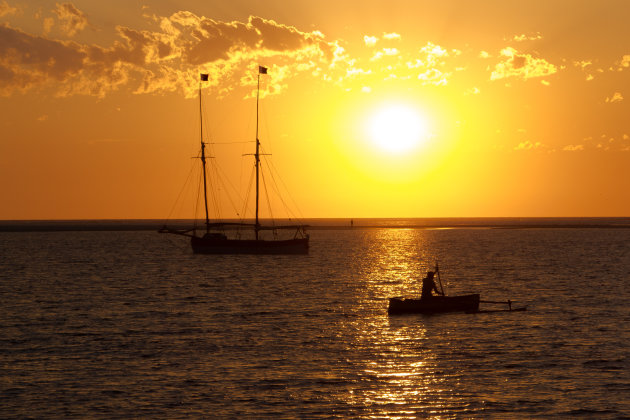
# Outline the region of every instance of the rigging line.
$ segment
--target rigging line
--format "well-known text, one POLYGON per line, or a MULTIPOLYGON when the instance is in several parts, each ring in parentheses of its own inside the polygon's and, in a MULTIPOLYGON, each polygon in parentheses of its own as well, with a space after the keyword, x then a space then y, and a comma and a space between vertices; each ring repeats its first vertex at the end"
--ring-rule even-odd
MULTIPOLYGON (((241 156, 240 163, 239 180, 238 184, 239 188, 242 188, 243 184, 244 172, 245 172, 244 167, 245 169, 245 160, 241 157, 244 155, 245 147, 241 145, 241 156)), ((242 190, 239 189, 239 196, 243 197, 242 196, 242 190)))
MULTIPOLYGON (((229 181, 224 174, 218 172, 223 170, 217 165, 216 167, 217 175, 217 181, 221 184, 219 187, 223 186, 223 189, 226 193, 227 198, 231 206, 233 211, 239 216, 239 208, 235 203, 230 192, 228 187, 234 189, 233 185, 229 181)), ((235 190, 231 193, 237 193, 235 190)))
POLYGON ((205 158, 208 160, 206 176, 209 188, 209 193, 211 202, 211 206, 213 211, 216 218, 220 217, 220 213, 218 203, 218 190, 216 186, 216 179, 214 165, 211 163, 215 160, 213 158, 214 152, 212 148, 208 146, 208 154, 210 155, 205 158))
POLYGON ((294 214, 296 219, 301 220, 305 219, 298 206, 281 176, 279 172, 275 167, 272 160, 268 159, 266 163, 269 168, 269 171, 274 179, 274 183, 276 174, 281 183, 284 190, 291 200, 293 207, 297 210, 297 214, 288 206, 279 190, 277 190, 279 195, 280 199, 285 207, 286 211, 291 214, 294 214))
POLYGON ((231 193, 235 195, 236 197, 241 198, 238 189, 231 183, 229 178, 221 166, 217 164, 214 165, 217 171, 217 178, 220 183, 224 186, 227 193, 228 198, 232 205, 234 211, 238 213, 238 206, 235 205, 231 195, 230 194, 230 187, 231 189, 231 193))
POLYGON ((240 217, 239 211, 239 207, 235 201, 233 197, 235 196, 240 199, 238 192, 227 176, 227 174, 223 173, 223 169, 217 165, 217 176, 218 182, 222 185, 230 205, 236 216, 240 217), (231 187, 232 191, 229 191, 231 187))
POLYGON ((280 180, 283 185, 284 189, 290 200, 292 204, 292 207, 285 203, 285 204, 291 211, 294 214, 296 219, 302 222, 304 222, 305 217, 297 203, 297 202, 286 185, 280 177, 280 180))
POLYGON ((191 166, 185 181, 177 196, 177 197, 165 221, 164 220, 165 225, 171 218, 171 217, 175 211, 175 209, 178 205, 180 202, 181 197, 185 190, 191 179, 191 177, 195 169, 195 165, 191 165, 191 166))
POLYGON ((282 185, 283 189, 292 201, 294 207, 297 211, 299 213, 299 208, 289 189, 284 181, 280 175, 280 172, 276 168, 271 159, 266 163, 270 167, 269 172, 273 175, 274 179, 280 199, 286 208, 287 212, 294 214, 298 219, 304 218, 301 214, 295 214, 291 207, 287 204, 283 197, 283 194, 280 194, 280 190, 279 185, 282 185), (276 176, 281 182, 276 182, 276 176))
MULTIPOLYGON (((225 193, 233 211, 239 217, 239 209, 233 198, 235 196, 240 198, 238 191, 229 180, 229 178, 221 166, 214 158, 211 162, 210 167, 212 178, 211 180, 212 192, 211 196, 215 213, 216 213, 217 219, 221 219, 223 217, 221 209, 222 196, 221 191, 223 190, 225 193)), ((214 148, 209 147, 211 154, 214 155, 214 148)))
POLYGON ((198 181, 197 195, 193 212, 193 228, 196 229, 198 225, 197 224, 197 215, 199 210, 199 206, 201 199, 200 199, 202 191, 203 176, 202 173, 199 175, 200 181, 199 183, 198 181))
POLYGON ((265 179, 264 171, 261 171, 261 175, 263 187, 264 190, 267 203, 268 210, 271 221, 272 226, 275 226, 275 222, 271 205, 271 201, 267 187, 266 177, 265 179))
MULTIPOLYGON (((249 180, 249 184, 247 188, 246 201, 244 202, 243 211, 241 214, 240 220, 242 223, 246 223, 248 221, 246 220, 247 214, 247 207, 248 207, 251 194, 253 188, 252 186, 254 182, 254 170, 252 170, 250 176, 249 180)), ((239 234, 240 235, 245 228, 243 227, 238 227, 237 230, 239 234)))
POLYGON ((264 127, 264 131, 267 135, 267 137, 265 137, 265 143, 269 145, 270 153, 272 152, 273 147, 271 137, 269 134, 270 133, 268 116, 266 112, 266 108, 261 107, 262 121, 263 119, 264 127))
POLYGON ((211 175, 209 180, 210 188, 210 194, 212 202, 213 209, 217 219, 221 218, 220 206, 219 205, 220 200, 219 193, 220 189, 217 185, 217 178, 216 165, 210 164, 210 169, 211 175))
MULTIPOLYGON (((274 178, 274 174, 271 171, 270 167, 268 163, 268 160, 266 160, 265 163, 268 169, 268 173, 270 174, 271 180, 271 186, 275 192, 280 201, 284 204, 282 197, 279 190, 278 189, 274 178)), ((286 210, 288 214, 289 212, 285 205, 285 212, 286 210)), ((265 184, 265 188, 267 187, 265 184)))
POLYGON ((254 143, 254 141, 236 141, 232 142, 212 142, 207 144, 220 145, 239 144, 252 143, 254 143))
POLYGON ((274 171, 273 172, 269 163, 269 161, 266 161, 267 166, 269 169, 269 174, 270 172, 273 183, 272 181, 272 186, 274 189, 279 199, 282 203, 284 207, 284 209, 289 217, 289 218, 293 218, 300 219, 294 213, 284 200, 280 190, 276 181, 274 171), (296 217, 291 217, 294 216, 296 217))
MULTIPOLYGON (((212 193, 212 200, 216 215, 216 219, 221 219, 222 215, 220 203, 221 203, 221 185, 223 184, 221 175, 219 174, 220 167, 214 158, 213 160, 212 158, 210 167, 213 176, 212 185, 213 188, 212 193)), ((213 148, 209 149, 214 152, 213 148)), ((230 198, 229 195, 228 193, 228 198, 230 198)))
POLYGON ((246 195, 245 200, 243 204, 243 210, 241 214, 241 221, 245 221, 245 219, 247 212, 247 208, 249 200, 251 194, 252 186, 254 179, 254 171, 253 168, 250 174, 249 183, 248 183, 246 195))

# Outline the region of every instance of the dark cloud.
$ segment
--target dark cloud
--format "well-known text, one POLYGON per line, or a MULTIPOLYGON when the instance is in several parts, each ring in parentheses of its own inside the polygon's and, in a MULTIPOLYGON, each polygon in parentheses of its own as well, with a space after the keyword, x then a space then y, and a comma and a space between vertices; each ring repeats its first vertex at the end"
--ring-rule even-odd
POLYGON ((53 40, 38 36, 34 36, 5 25, 0 25, 0 67, 4 76, 3 81, 0 87, 5 93, 13 89, 24 90, 34 85, 51 80, 62 81, 72 76, 82 69, 86 54, 82 49, 80 45, 73 42, 53 40))
POLYGON ((247 23, 239 22, 222 22, 203 17, 199 18, 187 12, 181 12, 172 16, 171 21, 190 39, 184 40, 184 57, 190 64, 199 64, 229 59, 233 55, 240 53, 250 53, 254 51, 293 52, 312 44, 316 38, 320 38, 322 36, 302 32, 293 27, 279 24, 272 20, 268 20, 258 17, 250 17, 247 23))
MULTIPOLYGON (((320 32, 301 32, 296 28, 258 17, 250 17, 247 22, 224 22, 198 16, 186 11, 176 13, 169 17, 152 17, 160 25, 157 31, 138 30, 126 27, 117 27, 118 39, 109 47, 94 44, 90 45, 32 35, 6 25, 0 27, 0 92, 5 95, 38 87, 54 87, 57 95, 85 94, 101 96, 126 84, 136 84, 130 89, 137 93, 166 92, 180 89, 189 94, 193 94, 198 72, 202 70, 213 74, 211 85, 224 85, 236 79, 245 84, 252 83, 252 79, 242 76, 263 58, 268 66, 272 62, 279 66, 274 79, 274 87, 282 86, 280 78, 289 78, 297 72, 310 70, 319 62, 325 68, 337 45, 325 42, 320 32), (60 83, 50 84, 51 79, 60 83)), ((85 16, 70 3, 57 4, 56 13, 66 26, 66 33, 71 36, 88 24, 85 16)))
POLYGON ((279 24, 272 20, 266 20, 259 17, 250 17, 249 21, 249 25, 254 28, 260 37, 260 47, 275 51, 294 51, 298 50, 311 42, 311 36, 299 31, 293 27, 279 24))

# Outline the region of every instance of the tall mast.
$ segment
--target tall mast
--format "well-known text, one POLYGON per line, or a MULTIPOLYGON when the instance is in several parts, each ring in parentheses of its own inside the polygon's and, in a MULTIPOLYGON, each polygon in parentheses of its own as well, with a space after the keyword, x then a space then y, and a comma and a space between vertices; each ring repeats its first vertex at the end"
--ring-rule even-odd
POLYGON ((208 233, 210 224, 208 210, 207 189, 206 162, 205 151, 205 144, 203 140, 203 123, 202 104, 201 89, 202 85, 202 81, 208 81, 208 74, 203 74, 203 72, 200 76, 199 89, 199 101, 200 123, 200 132, 201 152, 202 170, 204 190, 205 217, 206 231, 208 233))
POLYGON ((255 220, 255 235, 256 241, 258 237, 260 225, 259 220, 259 181, 260 159, 260 143, 258 135, 259 127, 259 102, 260 80, 260 74, 267 74, 267 67, 259 66, 258 76, 257 81, 256 124, 256 147, 255 152, 256 186, 255 220))
POLYGON ((256 117, 256 139, 255 160, 256 180, 255 215, 255 236, 258 240, 259 224, 259 177, 260 155, 259 151, 260 145, 258 134, 259 116, 259 99, 260 77, 260 67, 259 67, 257 87, 256 117))

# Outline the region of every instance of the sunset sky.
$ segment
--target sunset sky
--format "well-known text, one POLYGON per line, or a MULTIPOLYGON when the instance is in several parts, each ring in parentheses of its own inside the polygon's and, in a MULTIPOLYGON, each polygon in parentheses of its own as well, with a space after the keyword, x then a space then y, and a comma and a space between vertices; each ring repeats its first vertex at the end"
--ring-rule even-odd
MULTIPOLYGON (((257 66, 268 67, 268 75, 261 75, 260 138, 286 202, 301 217, 491 217, 630 216, 630 1, 458 1, 200 0, 182 1, 76 0, 71 2, 0 0, 0 219, 94 219, 192 217, 192 204, 181 194, 199 149, 199 73, 210 74, 203 87, 204 138, 211 144, 212 161, 231 184, 214 181, 221 189, 217 202, 221 217, 234 217, 233 208, 241 208, 225 191, 232 189, 244 199, 251 172, 255 134, 257 66)), ((271 206, 275 215, 283 215, 276 200, 271 206)))

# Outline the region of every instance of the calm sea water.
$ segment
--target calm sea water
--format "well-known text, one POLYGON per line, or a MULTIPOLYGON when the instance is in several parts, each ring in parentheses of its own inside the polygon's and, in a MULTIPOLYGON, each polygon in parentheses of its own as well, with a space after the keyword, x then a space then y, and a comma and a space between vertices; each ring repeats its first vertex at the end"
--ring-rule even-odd
POLYGON ((630 229, 357 229, 349 230, 316 230, 311 233, 312 248, 309 256, 193 256, 186 239, 152 232, 0 232, 0 418, 426 418, 535 418, 539 417, 630 418, 630 229), (447 294, 478 292, 487 300, 513 299, 516 306, 528 305, 528 312, 387 317, 387 297, 419 295, 419 280, 438 258, 447 294))

